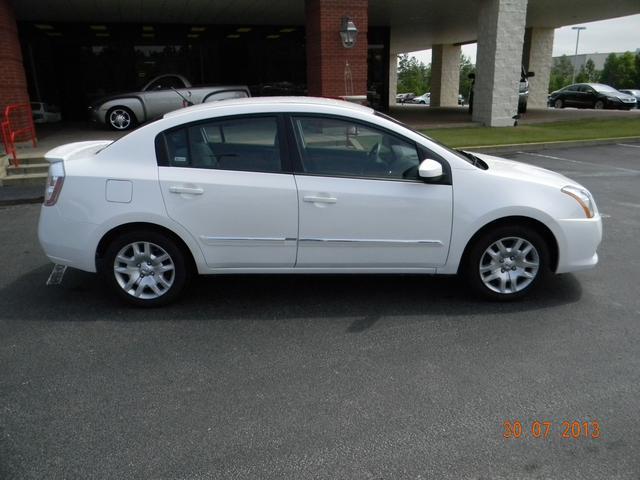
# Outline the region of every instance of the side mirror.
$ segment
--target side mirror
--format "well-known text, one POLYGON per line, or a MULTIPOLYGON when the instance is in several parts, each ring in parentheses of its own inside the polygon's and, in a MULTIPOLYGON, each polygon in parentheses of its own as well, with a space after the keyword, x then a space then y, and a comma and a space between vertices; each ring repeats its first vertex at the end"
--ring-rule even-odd
POLYGON ((434 160, 430 159, 425 159, 420 163, 418 171, 419 176, 424 179, 428 179, 432 180, 442 176, 443 172, 442 165, 438 162, 434 160))
POLYGON ((530 78, 535 76, 535 72, 531 71, 530 71, 528 72, 527 73, 527 77, 530 78))
POLYGON ((468 78, 474 80, 475 78, 475 73, 469 73, 468 76, 468 78))

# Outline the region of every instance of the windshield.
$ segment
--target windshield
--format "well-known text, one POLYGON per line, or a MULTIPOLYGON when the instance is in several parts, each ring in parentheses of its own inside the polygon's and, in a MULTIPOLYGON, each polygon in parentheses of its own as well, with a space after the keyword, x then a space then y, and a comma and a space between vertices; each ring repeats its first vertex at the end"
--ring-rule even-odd
POLYGON ((390 116, 385 114, 378 111, 374 111, 374 114, 391 122, 401 126, 423 137, 441 147, 457 157, 477 167, 477 158, 462 151, 453 149, 426 135, 410 126, 390 116))
POLYGON ((612 87, 611 87, 607 85, 597 84, 592 85, 592 86, 596 91, 605 93, 606 92, 613 93, 617 93, 618 91, 612 87))

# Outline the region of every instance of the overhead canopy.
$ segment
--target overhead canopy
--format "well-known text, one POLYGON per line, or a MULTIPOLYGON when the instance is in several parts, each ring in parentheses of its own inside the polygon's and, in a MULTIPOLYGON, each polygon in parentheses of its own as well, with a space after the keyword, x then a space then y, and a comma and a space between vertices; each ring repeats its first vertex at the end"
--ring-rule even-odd
MULTIPOLYGON (((305 21, 305 0, 58 0, 10 0, 19 21, 157 23, 277 25, 303 25, 305 21)), ((392 47, 396 52, 424 49, 436 44, 472 43, 477 37, 478 0, 369 0, 369 24, 375 26, 390 26, 392 33, 392 47)), ((640 2, 636 0, 616 0, 612 2, 597 0, 528 0, 527 27, 556 27, 640 13, 640 2)))

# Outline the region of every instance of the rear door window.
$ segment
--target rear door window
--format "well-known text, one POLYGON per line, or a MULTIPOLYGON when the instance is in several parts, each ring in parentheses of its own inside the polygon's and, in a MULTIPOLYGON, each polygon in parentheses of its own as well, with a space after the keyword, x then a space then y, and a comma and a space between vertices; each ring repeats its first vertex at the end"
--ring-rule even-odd
POLYGON ((159 165, 179 167, 276 173, 282 171, 278 121, 276 116, 253 117, 215 120, 194 124, 166 132, 161 135, 164 141, 164 152, 161 144, 158 156, 159 165))

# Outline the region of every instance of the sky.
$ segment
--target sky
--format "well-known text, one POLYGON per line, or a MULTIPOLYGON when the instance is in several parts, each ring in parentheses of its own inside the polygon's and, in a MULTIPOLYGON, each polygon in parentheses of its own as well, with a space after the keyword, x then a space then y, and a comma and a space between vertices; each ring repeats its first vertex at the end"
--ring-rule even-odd
MULTIPOLYGON (((640 48, 640 14, 607 20, 578 24, 588 28, 580 33, 579 53, 603 53, 633 51, 640 48)), ((554 56, 575 54, 576 32, 569 25, 555 30, 553 53, 554 56)), ((476 44, 462 45, 462 52, 467 56, 471 57, 472 62, 475 63, 476 53, 476 44)), ((431 62, 431 49, 418 52, 410 53, 426 64, 431 62)))

